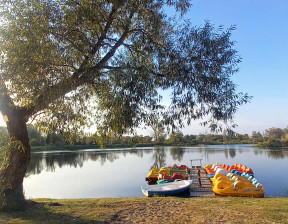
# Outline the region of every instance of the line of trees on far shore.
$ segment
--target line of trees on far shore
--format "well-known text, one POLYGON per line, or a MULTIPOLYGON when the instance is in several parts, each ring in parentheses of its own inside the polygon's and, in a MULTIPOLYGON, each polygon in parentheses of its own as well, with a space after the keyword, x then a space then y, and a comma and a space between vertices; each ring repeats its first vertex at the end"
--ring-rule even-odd
MULTIPOLYGON (((102 148, 109 147, 118 147, 141 146, 166 145, 176 145, 189 146, 201 144, 256 144, 260 147, 288 147, 288 127, 283 129, 279 128, 271 128, 267 129, 262 133, 253 131, 251 135, 225 131, 221 134, 211 134, 185 135, 179 130, 169 134, 165 133, 164 129, 160 131, 159 130, 155 131, 149 136, 138 135, 126 136, 117 136, 112 134, 101 136, 96 133, 94 134, 85 134, 77 135, 76 133, 68 138, 64 133, 58 133, 50 131, 46 134, 42 133, 33 126, 29 126, 28 130, 31 146, 53 146, 76 145, 88 145, 102 148)), ((0 127, 0 143, 3 147, 8 141, 8 135, 6 127, 0 127)))

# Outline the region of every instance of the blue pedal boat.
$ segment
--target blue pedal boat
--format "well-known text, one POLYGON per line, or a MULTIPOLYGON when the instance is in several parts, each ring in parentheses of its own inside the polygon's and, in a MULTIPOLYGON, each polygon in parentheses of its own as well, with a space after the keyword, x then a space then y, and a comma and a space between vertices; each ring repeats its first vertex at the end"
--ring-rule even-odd
POLYGON ((163 184, 159 184, 150 186, 143 188, 141 185, 142 192, 145 196, 150 197, 155 196, 153 195, 162 196, 176 195, 184 192, 190 189, 191 183, 192 185, 192 180, 182 180, 180 181, 167 183, 163 184))

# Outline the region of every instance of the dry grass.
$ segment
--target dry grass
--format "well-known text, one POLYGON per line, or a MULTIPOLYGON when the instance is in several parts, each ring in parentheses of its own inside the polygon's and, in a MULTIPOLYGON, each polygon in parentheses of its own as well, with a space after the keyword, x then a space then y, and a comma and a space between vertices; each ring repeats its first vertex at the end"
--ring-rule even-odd
POLYGON ((244 198, 215 198, 211 199, 193 198, 178 198, 170 197, 164 198, 160 197, 156 198, 135 198, 103 199, 56 200, 52 199, 38 199, 30 202, 26 211, 9 213, 0 213, 0 223, 30 224, 39 223, 51 223, 56 224, 77 223, 250 223, 288 223, 288 198, 266 198, 262 199, 244 198))

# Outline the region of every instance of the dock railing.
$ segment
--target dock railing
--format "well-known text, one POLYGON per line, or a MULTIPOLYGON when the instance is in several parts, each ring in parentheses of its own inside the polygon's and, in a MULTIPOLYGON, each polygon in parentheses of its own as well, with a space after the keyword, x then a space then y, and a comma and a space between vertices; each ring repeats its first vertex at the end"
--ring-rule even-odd
MULTIPOLYGON (((199 161, 200 164, 200 166, 197 166, 198 167, 200 168, 202 167, 202 161, 203 159, 193 159, 189 161, 191 162, 191 168, 193 168, 193 162, 199 161)), ((195 167, 196 167, 196 166, 195 167)))

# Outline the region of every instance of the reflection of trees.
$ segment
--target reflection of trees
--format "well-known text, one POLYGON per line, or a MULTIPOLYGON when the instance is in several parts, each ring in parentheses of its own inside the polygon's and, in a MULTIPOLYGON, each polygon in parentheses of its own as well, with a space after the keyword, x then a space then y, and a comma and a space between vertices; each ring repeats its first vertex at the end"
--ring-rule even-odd
POLYGON ((199 147, 197 150, 196 146, 194 150, 196 152, 201 152, 201 154, 204 154, 204 161, 202 161, 203 164, 208 163, 222 162, 220 161, 215 161, 215 154, 224 154, 224 155, 226 159, 228 158, 229 150, 226 149, 228 148, 214 148, 205 146, 203 147, 199 147))
MULTIPOLYGON (((103 166, 107 162, 113 162, 123 156, 131 155, 132 154, 136 156, 141 158, 148 155, 152 153, 152 169, 155 165, 158 169, 166 165, 167 150, 169 150, 173 160, 181 162, 183 159, 184 153, 187 152, 199 153, 203 155, 206 161, 209 162, 209 158, 212 158, 214 162, 215 154, 225 154, 226 158, 230 157, 232 158, 236 157, 236 151, 239 152, 239 148, 228 147, 223 149, 223 148, 194 147, 192 148, 178 148, 174 147, 169 149, 162 147, 163 148, 129 150, 125 151, 88 151, 63 152, 47 153, 31 153, 31 160, 29 166, 27 170, 27 175, 36 174, 40 173, 44 170, 51 172, 54 172, 56 168, 64 166, 77 167, 82 167, 85 161, 91 160, 99 162, 103 166)), ((276 159, 288 159, 288 149, 277 149, 257 149, 253 150, 256 155, 265 155, 268 157, 276 159)))
POLYGON ((176 148, 171 148, 170 153, 170 154, 173 159, 174 160, 178 160, 178 162, 182 161, 184 153, 184 149, 179 147, 174 147, 176 148))
POLYGON ((254 154, 257 155, 259 154, 260 155, 264 154, 267 155, 268 158, 279 159, 283 159, 288 158, 288 149, 278 149, 280 148, 271 149, 267 150, 267 149, 260 148, 260 149, 254 151, 254 154))
POLYGON ((144 152, 144 150, 139 149, 141 150, 134 149, 136 150, 131 150, 130 153, 138 155, 136 156, 142 158, 143 158, 144 152))
MULTIPOLYGON (((71 152, 39 153, 32 153, 30 163, 25 175, 38 174, 45 170, 49 172, 54 172, 57 167, 61 168, 63 166, 78 167, 82 167, 85 161, 90 160, 94 161, 98 161, 102 166, 108 161, 112 163, 113 162, 118 159, 120 155, 125 157, 129 154, 134 154, 141 158, 143 157, 144 153, 152 153, 153 150, 143 150, 115 151, 92 151, 88 152, 83 151, 79 152, 71 152)), ((165 155, 164 160, 165 162, 165 155)))
POLYGON ((236 152, 235 148, 229 148, 229 154, 231 158, 234 158, 236 156, 236 152))
MULTIPOLYGON (((119 159, 119 151, 118 153, 112 152, 105 153, 107 152, 103 153, 94 153, 85 160, 91 159, 89 160, 95 161, 100 160, 100 164, 103 166, 106 162, 106 161, 113 162, 118 159, 119 159)), ((125 153, 121 153, 125 155, 123 156, 126 156, 126 151, 125 153)), ((87 155, 89 155, 88 153, 87 155)))
POLYGON ((166 160, 166 152, 165 148, 161 148, 163 147, 159 148, 155 148, 153 151, 152 160, 153 160, 153 164, 151 168, 151 170, 154 166, 159 169, 159 168, 164 167, 166 163, 165 164, 166 160))
POLYGON ((42 154, 38 153, 34 154, 31 154, 31 157, 29 165, 26 172, 26 176, 28 174, 35 174, 40 173, 44 168, 44 163, 43 165, 44 158, 43 160, 42 154))
POLYGON ((82 167, 85 161, 90 160, 95 161, 99 161, 101 165, 104 165, 106 161, 113 162, 119 158, 119 154, 123 154, 125 157, 127 152, 114 152, 108 151, 110 152, 72 152, 66 153, 68 152, 58 153, 33 153, 31 156, 31 160, 29 166, 27 170, 26 175, 36 174, 40 173, 44 170, 51 172, 55 171, 56 167, 68 166, 73 167, 82 167))
POLYGON ((225 157, 227 160, 228 156, 228 149, 226 147, 224 150, 225 157))
POLYGON ((236 155, 236 149, 234 148, 224 148, 224 152, 226 160, 229 156, 232 158, 234 158, 236 155))
POLYGON ((288 151, 282 151, 278 150, 280 151, 276 150, 269 150, 271 151, 267 151, 267 156, 270 158, 279 159, 283 159, 287 157, 288 159, 288 151))

